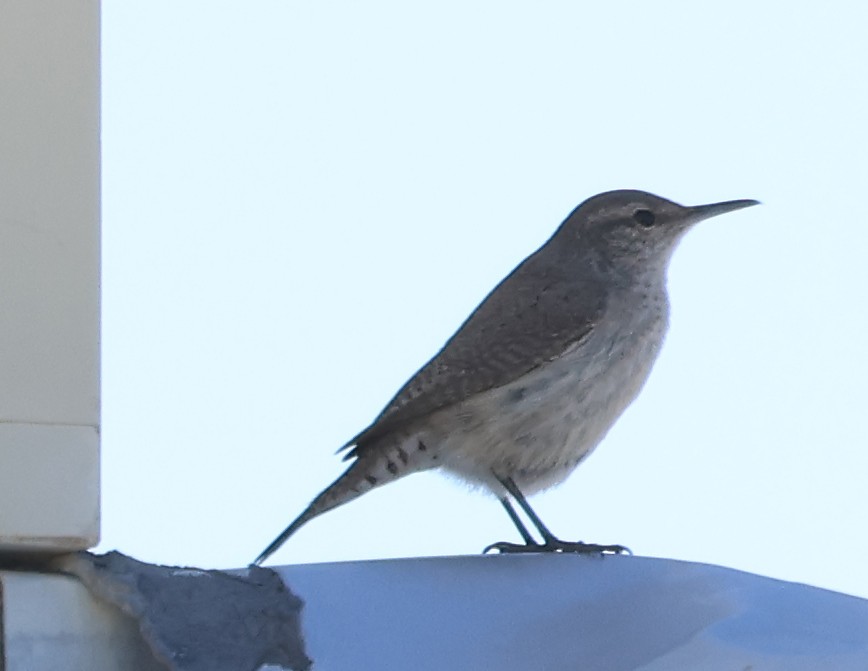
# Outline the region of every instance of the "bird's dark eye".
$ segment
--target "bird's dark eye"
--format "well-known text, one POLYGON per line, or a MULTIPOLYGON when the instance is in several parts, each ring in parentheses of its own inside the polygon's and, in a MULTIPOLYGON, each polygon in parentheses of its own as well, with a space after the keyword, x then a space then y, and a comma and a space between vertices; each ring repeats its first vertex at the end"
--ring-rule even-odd
POLYGON ((650 227, 654 225, 655 221, 655 217, 654 213, 646 209, 638 209, 632 214, 635 221, 644 227, 650 227))

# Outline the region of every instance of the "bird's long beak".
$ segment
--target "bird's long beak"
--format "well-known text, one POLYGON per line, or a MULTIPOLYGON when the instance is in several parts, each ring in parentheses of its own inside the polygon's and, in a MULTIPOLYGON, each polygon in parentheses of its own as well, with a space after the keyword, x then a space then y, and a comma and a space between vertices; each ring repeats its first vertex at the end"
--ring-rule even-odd
POLYGON ((759 200, 743 199, 690 207, 692 215, 691 219, 698 221, 730 212, 760 204, 759 200))

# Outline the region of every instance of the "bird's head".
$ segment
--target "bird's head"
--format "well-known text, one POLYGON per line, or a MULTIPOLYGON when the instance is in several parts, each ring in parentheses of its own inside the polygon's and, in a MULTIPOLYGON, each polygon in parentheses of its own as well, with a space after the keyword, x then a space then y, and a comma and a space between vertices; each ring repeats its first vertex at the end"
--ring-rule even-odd
POLYGON ((558 235, 567 235, 577 240, 563 245, 591 255, 598 262, 624 272, 634 269, 658 271, 664 270, 675 247, 685 232, 696 223, 708 218, 758 204, 756 200, 736 200, 697 206, 684 206, 647 192, 635 190, 619 190, 599 194, 580 204, 563 223, 558 235))

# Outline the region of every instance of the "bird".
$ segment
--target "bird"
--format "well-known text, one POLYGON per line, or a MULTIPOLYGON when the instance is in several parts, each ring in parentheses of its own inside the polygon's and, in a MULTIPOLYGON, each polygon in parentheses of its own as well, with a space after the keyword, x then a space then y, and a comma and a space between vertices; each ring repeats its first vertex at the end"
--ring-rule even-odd
POLYGON ((351 465, 329 486, 325 488, 253 562, 259 566, 307 522, 380 486, 416 472, 437 468, 494 494, 521 535, 523 543, 500 542, 489 545, 484 551, 608 553, 627 552, 624 546, 565 541, 555 536, 528 504, 527 497, 563 482, 599 443, 642 388, 661 349, 668 326, 669 304, 666 280, 671 255, 686 232, 699 221, 759 204, 755 199, 734 200, 688 207, 641 190, 616 190, 595 195, 576 207, 543 245, 523 261, 489 293, 440 350, 396 394, 372 423, 340 448, 351 465), (537 541, 513 506, 513 500, 525 514, 542 539, 537 541))

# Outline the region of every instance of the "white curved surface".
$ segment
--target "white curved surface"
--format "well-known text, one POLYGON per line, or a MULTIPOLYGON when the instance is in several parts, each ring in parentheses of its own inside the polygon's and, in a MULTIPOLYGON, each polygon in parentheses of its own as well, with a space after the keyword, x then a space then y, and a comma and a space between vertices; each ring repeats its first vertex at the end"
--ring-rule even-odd
POLYGON ((691 669, 738 671, 865 670, 868 666, 868 601, 796 583, 789 583, 720 567, 662 559, 624 556, 588 557, 569 555, 495 555, 391 560, 290 566, 276 568, 292 592, 306 601, 301 620, 307 649, 316 669, 440 670, 445 669, 668 671, 691 669))

